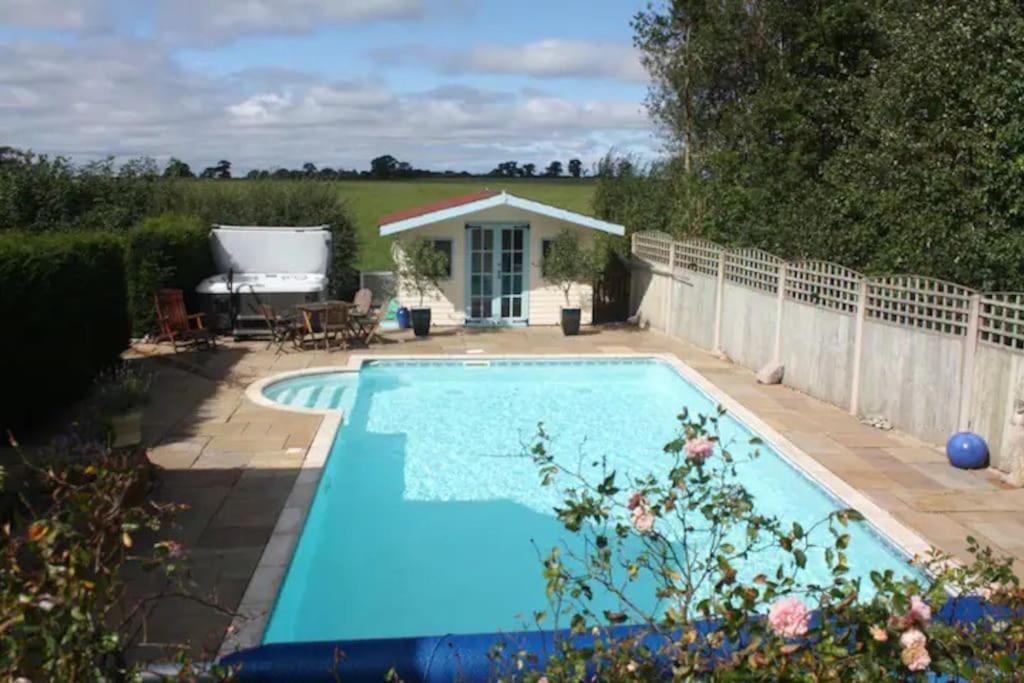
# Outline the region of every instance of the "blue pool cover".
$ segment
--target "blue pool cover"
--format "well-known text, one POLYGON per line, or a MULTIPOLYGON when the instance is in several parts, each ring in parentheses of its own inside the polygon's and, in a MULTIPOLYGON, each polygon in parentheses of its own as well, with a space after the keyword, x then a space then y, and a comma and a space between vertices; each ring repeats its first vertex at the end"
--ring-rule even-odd
MULTIPOLYGON (((557 642, 570 636, 567 631, 532 631, 528 632, 319 642, 268 644, 235 653, 222 659, 221 664, 238 669, 238 680, 247 683, 294 682, 381 681, 392 668, 402 680, 409 682, 487 681, 510 672, 510 653, 523 651, 536 657, 535 662, 525 662, 525 669, 541 668, 549 655, 557 651, 557 642), (490 656, 497 644, 504 644, 505 658, 500 664, 490 656)), ((936 617, 948 623, 972 623, 982 618, 1003 619, 1010 615, 1005 608, 987 605, 974 596, 949 600, 936 617)), ((609 630, 611 637, 621 637, 636 633, 640 627, 621 626, 609 630)), ((586 647, 594 641, 591 636, 576 636, 576 647, 586 647)), ((655 635, 644 641, 654 649, 663 641, 655 635)))

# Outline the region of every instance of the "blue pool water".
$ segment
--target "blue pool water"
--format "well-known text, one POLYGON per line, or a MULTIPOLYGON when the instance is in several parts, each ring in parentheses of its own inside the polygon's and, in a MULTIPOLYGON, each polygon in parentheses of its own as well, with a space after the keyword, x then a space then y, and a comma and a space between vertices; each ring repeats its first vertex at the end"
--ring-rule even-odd
MULTIPOLYGON (((285 404, 344 409, 345 423, 337 435, 309 515, 264 636, 265 643, 415 636, 519 630, 531 626, 530 613, 547 608, 541 559, 553 546, 576 542, 557 520, 552 508, 561 502, 557 487, 541 487, 535 465, 525 451, 533 443, 539 420, 553 438, 552 451, 562 460, 580 458, 586 464, 605 456, 618 473, 638 476, 669 467, 662 446, 676 436, 680 409, 710 415, 716 404, 665 363, 642 359, 611 361, 496 361, 485 367, 438 361, 393 361, 370 364, 358 372, 308 376, 270 385, 265 394, 285 404)), ((763 445, 760 457, 740 465, 741 477, 762 512, 809 526, 841 505, 763 445)), ((889 568, 904 574, 912 573, 904 558, 865 525, 854 524, 848 555, 854 577, 889 568)), ((739 457, 752 450, 748 428, 728 416, 721 425, 721 437, 739 457)), ((764 553, 740 570, 746 578, 775 568, 784 555, 764 553)), ((820 556, 810 555, 807 581, 828 581, 820 556)), ((640 581, 633 594, 643 601, 650 593, 650 585, 640 581)), ((599 609, 619 607, 607 596, 597 596, 599 609)))

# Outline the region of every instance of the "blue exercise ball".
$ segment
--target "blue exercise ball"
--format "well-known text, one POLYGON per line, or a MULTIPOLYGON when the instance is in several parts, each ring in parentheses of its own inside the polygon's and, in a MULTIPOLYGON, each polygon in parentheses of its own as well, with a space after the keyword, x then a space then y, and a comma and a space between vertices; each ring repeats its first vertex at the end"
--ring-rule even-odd
POLYGON ((946 447, 946 453, 951 464, 957 468, 966 469, 975 469, 987 467, 989 455, 987 444, 979 435, 971 432, 958 432, 949 438, 946 447))

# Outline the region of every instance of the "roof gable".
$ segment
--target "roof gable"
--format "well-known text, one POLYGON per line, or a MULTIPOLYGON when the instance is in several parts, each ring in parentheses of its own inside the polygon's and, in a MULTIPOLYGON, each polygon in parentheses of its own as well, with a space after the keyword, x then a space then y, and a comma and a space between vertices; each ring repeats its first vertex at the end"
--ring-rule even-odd
POLYGON ((530 212, 555 218, 566 222, 620 236, 626 234, 623 226, 557 207, 526 199, 503 192, 484 191, 390 214, 379 221, 379 231, 382 236, 391 235, 497 206, 511 206, 530 212))

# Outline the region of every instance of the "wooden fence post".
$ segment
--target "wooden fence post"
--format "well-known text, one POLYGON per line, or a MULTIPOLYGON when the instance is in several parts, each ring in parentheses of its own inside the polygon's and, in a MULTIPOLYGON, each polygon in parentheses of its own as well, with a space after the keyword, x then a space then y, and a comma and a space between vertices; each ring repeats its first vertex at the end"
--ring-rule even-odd
POLYGON ((981 294, 975 294, 970 296, 970 304, 967 327, 962 356, 958 427, 960 431, 966 431, 970 429, 971 423, 971 406, 973 390, 973 380, 979 330, 981 302, 981 294))
POLYGON ((783 329, 783 318, 785 295, 785 289, 787 274, 787 264, 783 263, 779 265, 777 292, 777 317, 774 344, 773 357, 773 363, 777 364, 781 364, 781 349, 783 329))
POLYGON ((721 338, 725 276, 726 251, 719 252, 716 293, 715 323, 713 339, 713 352, 718 353, 722 352, 721 343, 721 338))
POLYGON ((858 288, 858 297, 855 328, 852 375, 849 413, 856 417, 859 413, 859 401, 863 338, 863 330, 866 316, 867 296, 867 279, 861 279, 858 288))

